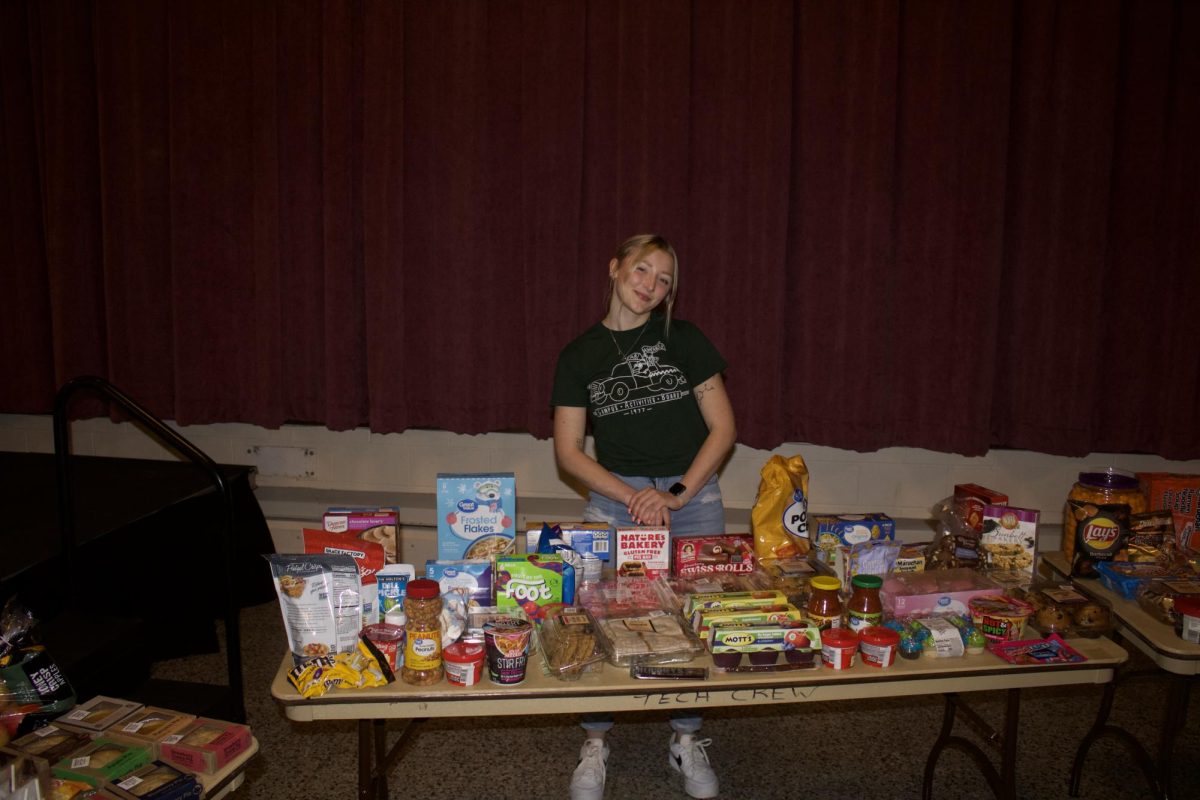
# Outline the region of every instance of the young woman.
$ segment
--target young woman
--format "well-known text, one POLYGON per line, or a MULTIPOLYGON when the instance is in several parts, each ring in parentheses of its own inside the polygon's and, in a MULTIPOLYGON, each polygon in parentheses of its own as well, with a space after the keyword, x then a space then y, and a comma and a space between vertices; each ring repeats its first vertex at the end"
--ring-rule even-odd
MULTIPOLYGON (((726 362, 696 326, 671 317, 679 279, 676 252, 662 236, 646 234, 625 240, 609 263, 609 296, 606 316, 565 347, 559 356, 553 390, 555 455, 560 468, 584 484, 590 492, 583 519, 619 526, 669 524, 672 536, 724 533, 724 510, 716 472, 735 444, 735 422, 721 374, 726 362), (595 444, 595 459, 584 450, 589 421, 595 444)), ((715 798, 719 785, 704 749, 712 740, 699 740, 700 716, 674 716, 668 763, 683 775, 685 791, 693 798, 715 798)), ((601 800, 609 750, 603 738, 612 725, 612 715, 592 715, 582 723, 588 735, 571 783, 571 800, 601 800)))

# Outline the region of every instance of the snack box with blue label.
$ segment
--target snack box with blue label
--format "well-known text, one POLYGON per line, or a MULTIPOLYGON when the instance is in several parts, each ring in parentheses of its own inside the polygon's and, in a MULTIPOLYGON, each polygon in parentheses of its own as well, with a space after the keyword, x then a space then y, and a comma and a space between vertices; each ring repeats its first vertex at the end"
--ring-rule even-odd
POLYGON ((613 532, 611 527, 605 523, 571 522, 528 522, 526 528, 526 543, 525 552, 530 553, 538 552, 538 548, 543 526, 558 528, 558 537, 582 556, 590 553, 603 561, 610 560, 613 532))
POLYGON ((880 513, 831 515, 825 514, 810 515, 809 526, 819 559, 832 564, 836 558, 836 551, 839 546, 850 546, 863 542, 878 540, 895 540, 895 522, 885 514, 880 513))
POLYGON ((464 595, 468 606, 490 606, 492 602, 493 570, 491 560, 430 560, 426 562, 425 577, 438 583, 442 595, 455 590, 464 595))
POLYGON ((170 765, 158 761, 154 761, 133 771, 112 785, 104 787, 118 800, 197 800, 203 797, 203 787, 194 775, 188 774, 170 765))
POLYGON ((437 480, 438 560, 481 559, 514 552, 516 505, 515 476, 511 473, 477 474, 458 474, 438 473, 437 480))

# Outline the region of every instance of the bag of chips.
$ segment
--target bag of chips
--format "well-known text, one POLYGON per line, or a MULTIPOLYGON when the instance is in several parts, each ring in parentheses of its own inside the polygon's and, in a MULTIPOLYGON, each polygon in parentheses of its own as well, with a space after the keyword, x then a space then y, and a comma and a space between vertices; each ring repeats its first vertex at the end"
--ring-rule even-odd
POLYGON ((755 553, 759 560, 804 557, 812 547, 808 526, 808 494, 809 472, 802 456, 796 455, 786 458, 775 454, 766 463, 760 472, 761 479, 751 517, 751 523, 755 541, 755 553))

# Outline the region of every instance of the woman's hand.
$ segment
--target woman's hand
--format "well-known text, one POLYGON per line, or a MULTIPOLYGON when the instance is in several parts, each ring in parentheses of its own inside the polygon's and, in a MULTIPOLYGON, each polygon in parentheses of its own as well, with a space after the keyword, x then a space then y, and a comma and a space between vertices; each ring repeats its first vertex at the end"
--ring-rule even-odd
POLYGON ((632 495, 627 504, 628 511, 632 519, 637 523, 643 525, 669 525, 670 517, 670 511, 682 508, 685 503, 684 499, 664 491, 660 491, 651 486, 637 491, 632 495))

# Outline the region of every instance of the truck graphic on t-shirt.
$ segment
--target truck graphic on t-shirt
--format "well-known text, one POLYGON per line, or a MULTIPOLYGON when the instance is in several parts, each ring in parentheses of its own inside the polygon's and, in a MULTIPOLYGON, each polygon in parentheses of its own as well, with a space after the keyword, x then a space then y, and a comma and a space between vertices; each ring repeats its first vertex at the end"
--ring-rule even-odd
POLYGON ((637 390, 644 390, 648 393, 670 392, 687 383, 685 376, 676 367, 661 363, 655 354, 663 345, 645 345, 640 352, 629 354, 613 367, 609 377, 589 383, 590 401, 597 406, 625 401, 637 390))

